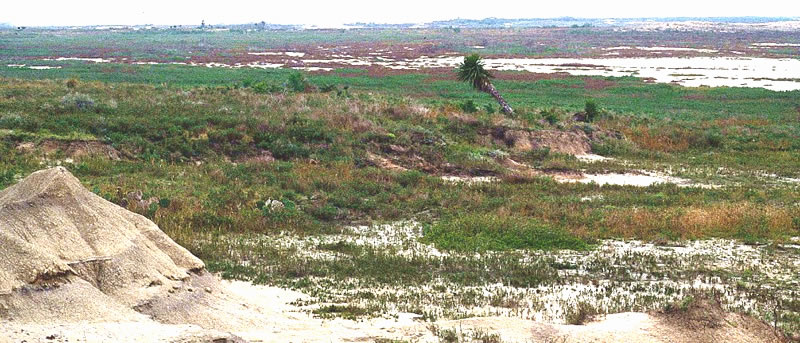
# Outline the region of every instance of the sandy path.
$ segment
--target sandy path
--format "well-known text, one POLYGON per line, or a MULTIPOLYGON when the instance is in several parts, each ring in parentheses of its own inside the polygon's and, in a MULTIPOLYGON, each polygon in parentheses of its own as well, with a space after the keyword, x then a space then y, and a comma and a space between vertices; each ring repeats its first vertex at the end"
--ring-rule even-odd
MULTIPOLYGON (((302 308, 291 304, 299 299, 308 299, 307 295, 289 290, 240 282, 222 281, 220 287, 214 290, 216 302, 211 308, 219 316, 219 326, 228 326, 229 333, 214 329, 215 323, 199 325, 181 324, 165 324, 152 321, 114 322, 40 323, 0 322, 0 330, 7 338, 0 336, 1 343, 42 342, 242 342, 368 342, 381 338, 409 340, 416 342, 440 342, 430 329, 432 326, 466 335, 477 331, 499 335, 503 342, 647 342, 651 343, 672 342, 712 342, 720 339, 743 342, 780 342, 777 338, 764 333, 763 328, 753 326, 754 321, 735 314, 722 314, 722 324, 711 327, 692 327, 692 322, 681 322, 678 328, 675 323, 647 313, 623 313, 607 315, 584 325, 571 325, 547 323, 508 317, 485 317, 440 321, 432 323, 417 321, 409 314, 402 314, 392 319, 381 318, 356 321, 337 318, 330 320, 315 318, 302 308), (227 318, 221 316, 240 316, 255 324, 244 324, 239 327, 231 327, 232 323, 244 323, 249 321, 234 320, 224 324, 227 318)), ((208 317, 209 313, 198 313, 198 317, 208 317)))

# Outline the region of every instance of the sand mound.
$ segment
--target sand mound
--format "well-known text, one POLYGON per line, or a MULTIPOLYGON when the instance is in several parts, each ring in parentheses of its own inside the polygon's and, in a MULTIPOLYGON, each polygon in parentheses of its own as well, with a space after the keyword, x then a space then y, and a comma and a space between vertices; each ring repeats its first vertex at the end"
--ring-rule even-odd
POLYGON ((4 294, 0 306, 14 317, 47 320, 51 315, 61 319, 65 315, 79 319, 91 319, 108 315, 127 317, 126 312, 115 308, 120 306, 130 308, 149 296, 147 286, 163 284, 170 280, 188 279, 190 272, 203 270, 203 262, 175 243, 154 224, 142 216, 124 210, 85 189, 75 177, 62 167, 58 167, 33 173, 21 182, 0 192, 0 259, 0 293, 4 294), (73 312, 75 308, 86 310, 84 314, 73 312), (59 302, 70 309, 62 308, 59 302))
POLYGON ((0 331, 19 337, 38 332, 41 340, 54 341, 94 334, 98 341, 135 341, 226 342, 239 340, 234 335, 210 329, 230 326, 235 320, 225 320, 231 311, 218 311, 224 305, 219 280, 204 271, 204 263, 173 241, 153 223, 144 217, 126 210, 86 190, 77 179, 61 166, 33 173, 19 183, 0 192, 0 314, 0 331))
POLYGON ((685 308, 674 307, 655 315, 660 325, 656 326, 658 333, 672 338, 677 341, 730 342, 782 342, 786 341, 783 337, 777 334, 769 324, 746 315, 726 312, 716 300, 705 298, 700 298, 692 301, 690 305, 685 308))

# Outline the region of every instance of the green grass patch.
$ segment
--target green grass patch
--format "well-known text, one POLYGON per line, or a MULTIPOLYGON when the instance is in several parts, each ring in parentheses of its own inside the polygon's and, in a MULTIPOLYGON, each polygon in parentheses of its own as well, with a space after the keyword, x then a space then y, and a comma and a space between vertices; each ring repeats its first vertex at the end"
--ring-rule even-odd
POLYGON ((324 306, 312 311, 314 315, 321 318, 333 318, 340 317, 345 319, 354 320, 372 313, 368 310, 357 306, 351 305, 339 305, 333 304, 331 305, 324 306))
POLYGON ((435 244, 440 249, 463 251, 500 251, 516 249, 533 249, 542 250, 561 249, 584 250, 589 248, 589 243, 562 230, 543 225, 534 219, 509 216, 500 216, 489 213, 480 213, 445 217, 425 230, 423 241, 435 244))

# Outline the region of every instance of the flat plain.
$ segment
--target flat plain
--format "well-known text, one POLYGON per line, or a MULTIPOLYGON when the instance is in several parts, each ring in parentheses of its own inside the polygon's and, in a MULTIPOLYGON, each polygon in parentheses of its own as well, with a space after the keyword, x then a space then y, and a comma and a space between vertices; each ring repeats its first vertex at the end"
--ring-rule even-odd
MULTIPOLYGON (((663 312, 712 298, 725 310, 753 315, 788 337, 800 332, 800 42, 796 31, 569 27, 510 29, 203 30, 199 29, 36 29, 0 31, 0 189, 12 185, 37 169, 64 165, 96 195, 145 216, 225 278, 290 289, 308 295, 292 305, 316 319, 356 320, 396 319, 430 323, 442 342, 463 334, 445 325, 450 320, 498 316, 560 324, 581 324, 593 317, 629 312, 663 312), (515 109, 512 116, 502 113, 492 97, 458 81, 454 70, 465 54, 480 53, 495 76, 493 83, 515 109)), ((501 339, 491 332, 475 331, 471 339, 501 339)))

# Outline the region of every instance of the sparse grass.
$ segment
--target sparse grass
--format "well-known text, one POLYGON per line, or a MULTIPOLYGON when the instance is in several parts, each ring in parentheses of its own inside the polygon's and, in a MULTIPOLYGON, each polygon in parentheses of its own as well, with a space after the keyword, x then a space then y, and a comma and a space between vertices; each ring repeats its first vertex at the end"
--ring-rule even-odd
POLYGON ((440 343, 501 343, 502 341, 500 335, 495 333, 490 333, 486 331, 478 329, 474 330, 460 330, 456 328, 442 329, 435 325, 431 325, 429 328, 438 338, 440 343))
POLYGON ((354 320, 368 315, 370 311, 366 309, 351 305, 342 305, 330 304, 332 305, 323 306, 317 309, 312 311, 314 315, 323 318, 331 318, 340 317, 346 319, 354 320))

